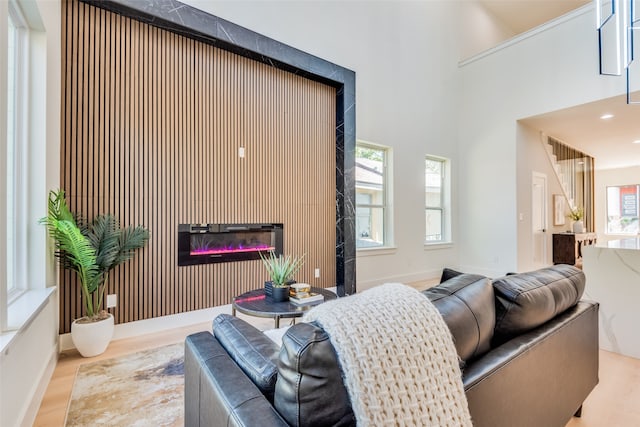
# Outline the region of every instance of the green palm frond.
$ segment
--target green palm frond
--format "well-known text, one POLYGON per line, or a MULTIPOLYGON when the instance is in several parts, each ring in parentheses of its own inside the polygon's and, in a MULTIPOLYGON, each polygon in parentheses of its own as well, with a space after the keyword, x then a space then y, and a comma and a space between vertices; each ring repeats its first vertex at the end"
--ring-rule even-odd
POLYGON ((69 270, 77 271, 77 266, 73 259, 62 247, 62 243, 68 240, 68 236, 58 225, 61 221, 65 221, 71 224, 75 224, 74 216, 70 211, 66 203, 64 191, 61 190, 57 192, 50 191, 48 203, 48 216, 41 219, 40 222, 46 225, 51 236, 54 239, 56 248, 55 255, 62 267, 69 270))
POLYGON ((47 227, 56 244, 56 255, 62 267, 76 272, 79 277, 84 299, 86 315, 91 317, 95 315, 91 295, 99 288, 101 274, 95 262, 96 256, 94 248, 78 227, 66 204, 63 191, 49 193, 48 215, 40 221, 47 227))
POLYGON ((149 231, 145 228, 141 226, 130 226, 121 230, 119 243, 120 247, 119 251, 115 259, 116 264, 119 264, 128 260, 133 257, 133 252, 138 249, 144 247, 149 238, 149 231))
POLYGON ((81 277, 85 283, 88 293, 94 293, 97 286, 96 279, 99 274, 98 268, 96 264, 96 255, 93 247, 73 222, 67 220, 57 221, 54 220, 53 226, 59 231, 60 241, 60 250, 64 252, 74 267, 74 269, 81 277))
POLYGON ((79 214, 73 213, 72 214, 77 226, 79 228, 83 235, 87 236, 89 229, 89 224, 85 217, 79 214))
MULTIPOLYGON (((63 190, 56 192, 51 191, 49 195, 48 208, 48 216, 53 219, 70 221, 75 223, 74 217, 68 208, 65 199, 65 194, 63 190)), ((45 219, 43 217, 43 222, 45 219)))
POLYGON ((114 263, 120 250, 120 244, 119 242, 121 233, 118 221, 113 215, 108 214, 106 215, 100 215, 96 216, 87 229, 85 234, 96 251, 97 263, 102 271, 107 271, 114 263))

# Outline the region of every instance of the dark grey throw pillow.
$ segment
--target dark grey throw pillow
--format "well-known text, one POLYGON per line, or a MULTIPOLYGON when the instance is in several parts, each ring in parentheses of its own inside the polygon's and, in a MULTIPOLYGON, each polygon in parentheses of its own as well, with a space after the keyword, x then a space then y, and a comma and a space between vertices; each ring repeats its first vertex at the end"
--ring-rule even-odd
POLYGON ((495 314, 494 293, 489 279, 481 275, 469 274, 460 274, 436 286, 428 289, 423 292, 439 311, 452 334, 458 355, 463 363, 480 356, 489 350, 494 331, 495 321, 495 314))
POLYGON ((274 405, 276 409, 289 425, 297 427, 310 426, 355 426, 355 418, 352 410, 348 393, 344 385, 340 367, 335 351, 326 332, 315 323, 300 323, 291 327, 283 337, 279 372, 274 399, 274 405))
POLYGON ((230 356, 243 371, 271 402, 272 401, 278 372, 277 363, 280 348, 259 330, 241 319, 227 314, 221 314, 213 320, 213 331, 214 335, 230 356))
POLYGON ((444 268, 441 276, 440 283, 442 283, 447 281, 457 276, 464 274, 464 273, 448 268, 444 268))
POLYGON ((493 282, 496 299, 496 322, 493 345, 498 345, 520 334, 543 324, 576 304, 582 296, 585 288, 585 275, 581 270, 572 266, 562 264, 530 272, 511 275, 496 279, 493 282))

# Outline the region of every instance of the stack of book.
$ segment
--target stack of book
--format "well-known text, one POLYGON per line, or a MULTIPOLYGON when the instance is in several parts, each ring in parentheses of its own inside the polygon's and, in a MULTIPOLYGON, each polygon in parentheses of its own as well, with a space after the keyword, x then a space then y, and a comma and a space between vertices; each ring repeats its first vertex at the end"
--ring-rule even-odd
POLYGON ((315 303, 319 303, 324 301, 324 296, 321 294, 314 293, 310 293, 306 295, 308 296, 296 297, 292 297, 291 295, 289 299, 291 303, 299 305, 310 304, 315 303))

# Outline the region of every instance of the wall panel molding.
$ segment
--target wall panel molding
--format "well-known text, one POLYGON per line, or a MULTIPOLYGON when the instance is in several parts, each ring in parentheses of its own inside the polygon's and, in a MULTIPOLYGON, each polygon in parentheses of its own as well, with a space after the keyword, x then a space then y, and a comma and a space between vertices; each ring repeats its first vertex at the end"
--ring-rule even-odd
MULTIPOLYGON (((63 2, 63 77, 61 178, 71 209, 89 218, 103 212, 114 213, 124 225, 141 223, 151 230, 151 241, 134 259, 110 274, 107 292, 118 294, 118 307, 113 311, 117 324, 228 304, 234 295, 260 286, 266 275, 260 261, 177 267, 177 227, 179 223, 225 223, 280 222, 285 225, 284 248, 286 253, 307 255, 307 263, 296 279, 324 287, 336 286, 336 112, 336 88, 186 37, 74 0, 63 2), (321 279, 313 279, 314 268, 321 268, 321 279), (246 157, 238 156, 239 147, 245 148, 246 157)), ((62 271, 60 285, 60 333, 68 332, 73 319, 81 316, 81 303, 74 274, 62 271)))

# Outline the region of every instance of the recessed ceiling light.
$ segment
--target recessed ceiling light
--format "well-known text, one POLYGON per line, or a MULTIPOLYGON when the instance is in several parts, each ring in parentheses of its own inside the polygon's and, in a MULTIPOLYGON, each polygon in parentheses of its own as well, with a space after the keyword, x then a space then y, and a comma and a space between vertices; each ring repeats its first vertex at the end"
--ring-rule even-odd
POLYGON ((600 117, 600 118, 604 120, 609 119, 614 117, 614 115, 612 114, 605 114, 600 117))

